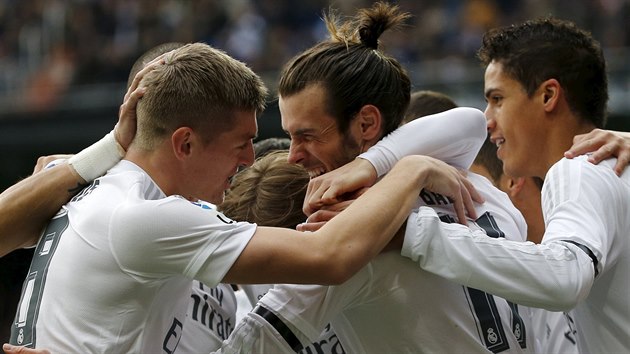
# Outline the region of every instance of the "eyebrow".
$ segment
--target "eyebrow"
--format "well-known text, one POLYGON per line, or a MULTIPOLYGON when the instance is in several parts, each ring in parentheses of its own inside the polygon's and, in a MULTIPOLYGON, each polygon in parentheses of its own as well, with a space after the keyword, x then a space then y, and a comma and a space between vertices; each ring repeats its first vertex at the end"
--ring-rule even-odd
POLYGON ((484 97, 488 98, 493 92, 494 91, 499 90, 496 88, 490 88, 486 90, 485 89, 484 96, 484 97))
POLYGON ((286 134, 291 135, 305 135, 305 134, 313 132, 315 129, 311 128, 300 128, 302 129, 297 129, 296 131, 292 133, 286 130, 284 130, 286 134))

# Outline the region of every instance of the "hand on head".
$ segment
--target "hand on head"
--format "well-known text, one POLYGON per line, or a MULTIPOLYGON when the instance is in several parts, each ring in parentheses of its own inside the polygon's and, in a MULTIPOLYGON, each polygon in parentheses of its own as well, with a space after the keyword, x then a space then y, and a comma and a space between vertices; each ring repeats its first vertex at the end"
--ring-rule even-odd
POLYGON ((165 63, 164 57, 171 52, 169 52, 159 56, 149 63, 141 70, 136 74, 124 97, 124 101, 119 110, 119 120, 114 130, 116 140, 121 145, 123 149, 127 150, 134 138, 137 126, 136 108, 139 101, 146 91, 146 87, 142 86, 141 82, 145 75, 159 66, 165 63))

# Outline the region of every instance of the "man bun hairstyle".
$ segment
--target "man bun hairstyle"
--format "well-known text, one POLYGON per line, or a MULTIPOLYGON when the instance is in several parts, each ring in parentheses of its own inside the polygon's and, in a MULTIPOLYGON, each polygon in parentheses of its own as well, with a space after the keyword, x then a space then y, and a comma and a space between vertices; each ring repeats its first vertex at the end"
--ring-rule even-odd
POLYGON ((379 38, 385 31, 399 28, 410 15, 401 12, 398 6, 379 1, 369 8, 359 10, 356 16, 342 20, 334 10, 329 10, 324 18, 330 37, 299 54, 287 63, 283 69, 278 88, 279 95, 286 97, 296 94, 311 85, 321 85, 326 91, 325 111, 336 119, 339 131, 345 134, 351 121, 363 106, 370 104, 377 107, 383 117, 383 135, 395 130, 400 123, 409 102, 411 84, 407 73, 397 60, 379 50, 379 38))

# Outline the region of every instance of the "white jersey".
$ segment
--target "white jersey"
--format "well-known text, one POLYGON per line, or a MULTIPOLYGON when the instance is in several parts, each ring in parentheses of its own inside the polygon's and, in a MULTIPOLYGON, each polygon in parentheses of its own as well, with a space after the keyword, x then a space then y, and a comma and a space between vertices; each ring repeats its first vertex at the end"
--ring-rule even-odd
POLYGON ((617 160, 611 159, 594 166, 583 156, 571 160, 563 159, 553 165, 547 174, 542 193, 543 214, 546 226, 546 231, 541 244, 508 242, 488 239, 475 230, 452 225, 441 224, 436 214, 428 209, 421 209, 416 220, 408 230, 410 234, 403 247, 403 254, 420 263, 422 268, 462 283, 495 293, 518 303, 554 310, 568 310, 575 307, 572 312, 577 327, 578 351, 585 353, 630 353, 630 298, 627 293, 630 288, 630 250, 628 232, 630 224, 630 172, 626 172, 620 177, 615 175, 612 168, 617 160))
MULTIPOLYGON (((290 353, 320 336, 322 329, 330 322, 345 350, 350 353, 434 353, 438 352, 497 353, 534 353, 534 340, 530 333, 531 315, 528 308, 508 303, 503 299, 449 281, 422 270, 396 253, 390 252, 376 258, 344 284, 336 286, 300 285, 276 285, 260 300, 259 305, 273 313, 281 322, 272 320, 258 312, 247 314, 223 348, 224 352, 261 352, 290 353), (300 343, 287 339, 284 325, 300 343)), ((486 179, 480 176, 471 176, 471 180, 487 201, 478 208, 481 221, 498 234, 519 235, 519 241, 524 240, 526 233, 525 222, 518 210, 504 206, 510 205, 508 197, 497 189, 486 179)), ((436 209, 452 218, 453 212, 447 199, 427 194, 423 199, 432 201, 436 209)))
MULTIPOLYGON (((299 351, 299 354, 342 354, 346 352, 340 342, 338 337, 330 325, 328 323, 318 337, 299 351)), ((274 285, 272 284, 257 284, 255 285, 243 285, 241 286, 248 299, 251 301, 250 310, 257 304, 274 285)), ((241 319, 247 314, 245 313, 241 319)))
POLYGON ((577 330, 571 313, 567 313, 550 311, 538 308, 532 308, 533 316, 533 329, 536 334, 536 352, 544 354, 547 353, 578 354, 577 339, 577 330))
POLYGON ((97 179, 72 199, 50 223, 39 241, 24 287, 12 331, 11 343, 46 348, 54 352, 98 352, 173 353, 179 343, 189 301, 192 279, 198 279, 212 288, 220 282, 255 232, 255 225, 235 222, 203 204, 192 203, 178 196, 167 197, 143 170, 129 161, 122 161, 102 177, 97 179))
POLYGON ((231 285, 222 283, 213 288, 206 286, 201 282, 194 280, 189 299, 189 303, 181 339, 176 351, 179 354, 188 353, 192 354, 205 353, 220 348, 222 341, 228 338, 234 329, 236 322, 237 300, 231 285))
MULTIPOLYGON (((348 281, 340 286, 278 285, 262 298, 256 310, 243 319, 222 349, 224 353, 270 352, 279 353, 291 353, 316 338, 327 323, 331 322, 343 345, 350 352, 362 353, 405 352, 417 353, 424 352, 534 352, 534 342, 530 332, 531 314, 528 308, 521 307, 480 291, 462 286, 418 269, 411 263, 392 252, 377 257, 348 281)), ((379 176, 383 174, 401 157, 413 153, 425 153, 461 167, 469 166, 486 136, 484 115, 477 110, 461 108, 411 122, 384 139, 362 156, 376 165, 379 176), (444 125, 467 127, 457 137, 452 134, 440 134, 444 125), (412 139, 416 144, 404 144, 412 139), (423 138, 418 140, 418 130, 423 138)), ((511 204, 508 197, 482 176, 471 176, 472 181, 488 202, 479 207, 480 222, 494 232, 495 237, 508 235, 519 242, 525 240, 526 228, 524 218, 511 204)), ((451 202, 445 197, 427 192, 422 192, 419 205, 430 205, 443 214, 445 219, 454 219, 451 202)))

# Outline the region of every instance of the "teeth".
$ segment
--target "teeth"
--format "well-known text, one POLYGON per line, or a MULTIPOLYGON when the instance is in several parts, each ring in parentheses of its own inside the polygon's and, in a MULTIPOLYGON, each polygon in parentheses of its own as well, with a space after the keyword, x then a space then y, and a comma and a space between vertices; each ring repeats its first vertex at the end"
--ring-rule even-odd
POLYGON ((495 140, 495 144, 497 147, 501 147, 499 146, 502 145, 505 141, 505 139, 502 139, 500 138, 495 140))
POLYGON ((308 171, 309 175, 310 178, 314 178, 319 176, 325 173, 325 169, 320 167, 321 168, 310 170, 308 171))

